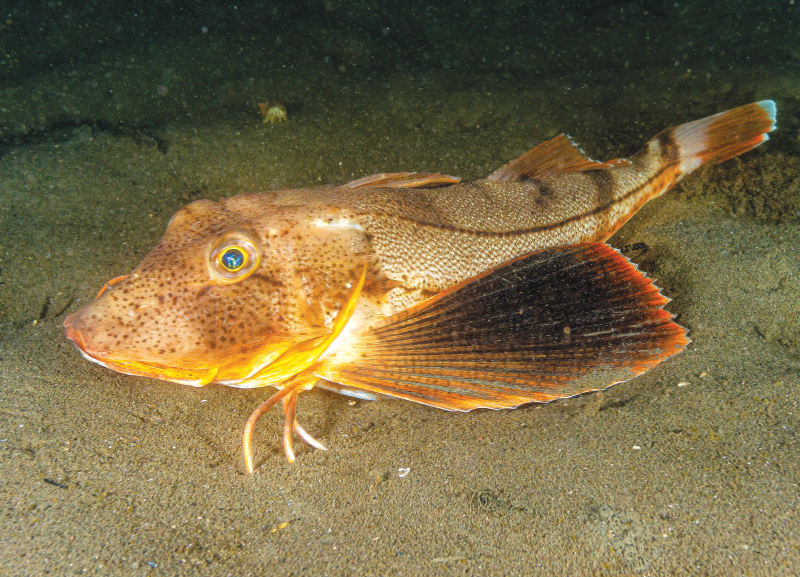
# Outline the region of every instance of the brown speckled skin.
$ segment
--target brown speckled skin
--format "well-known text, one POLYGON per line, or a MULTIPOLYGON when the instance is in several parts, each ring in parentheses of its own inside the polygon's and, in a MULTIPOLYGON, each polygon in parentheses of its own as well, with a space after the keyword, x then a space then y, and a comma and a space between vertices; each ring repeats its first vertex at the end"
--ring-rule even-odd
POLYGON ((511 183, 480 181, 433 189, 405 189, 322 187, 242 195, 214 202, 201 200, 182 208, 172 219, 162 240, 125 280, 111 287, 98 299, 71 316, 69 323, 80 334, 87 354, 104 361, 132 360, 171 368, 220 369, 213 381, 243 379, 257 363, 263 364, 296 343, 325 334, 365 262, 369 262, 368 280, 362 298, 366 300, 357 317, 361 326, 377 315, 395 313, 453 284, 507 260, 546 247, 605 238, 620 209, 614 195, 648 179, 645 171, 634 167, 615 169, 602 192, 596 178, 581 172, 539 182, 511 183), (257 270, 242 282, 224 283, 209 272, 210 253, 222 237, 232 233, 243 235, 256 245, 262 257, 257 270), (605 211, 571 219, 595 209, 602 193, 612 205, 605 211))
MULTIPOLYGON (((120 371, 199 385, 214 381, 241 387, 281 383, 261 381, 248 383, 249 376, 291 347, 329 333, 338 312, 343 308, 367 263, 366 284, 346 328, 325 353, 325 362, 345 357, 361 333, 380 319, 403 310, 451 286, 516 257, 551 247, 606 240, 651 198, 664 192, 685 174, 705 162, 728 158, 761 144, 774 126, 774 102, 752 104, 662 132, 627 163, 537 173, 520 170, 511 178, 505 175, 518 165, 535 166, 536 148, 483 181, 429 188, 385 188, 388 180, 370 178, 339 186, 277 191, 192 203, 175 214, 160 242, 131 274, 65 320, 68 335, 90 359, 120 371), (223 239, 245 238, 261 257, 256 269, 244 279, 233 283, 215 276, 212 253, 223 239)), ((561 149, 563 157, 592 164, 573 149, 561 149)), ((451 176, 435 182, 454 182, 451 176)))
POLYGON ((357 263, 366 261, 368 246, 362 232, 344 227, 310 227, 309 222, 327 212, 310 206, 275 208, 275 192, 223 199, 219 202, 198 201, 183 208, 173 217, 163 238, 148 256, 123 281, 108 289, 101 297, 69 317, 68 324, 80 334, 87 353, 102 360, 139 360, 161 366, 177 368, 221 368, 216 380, 237 379, 247 373, 254 357, 274 357, 292 344, 327 333, 330 321, 348 294, 347 285, 355 279, 357 263), (226 283, 209 272, 211 251, 221 238, 232 233, 246 237, 258 247, 261 257, 257 270, 242 282, 226 283))

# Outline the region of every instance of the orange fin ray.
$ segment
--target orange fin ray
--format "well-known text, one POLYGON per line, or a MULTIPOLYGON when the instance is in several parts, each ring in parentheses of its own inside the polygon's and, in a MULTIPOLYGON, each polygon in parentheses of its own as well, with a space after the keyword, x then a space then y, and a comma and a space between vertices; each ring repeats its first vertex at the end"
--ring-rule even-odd
POLYGON ((326 349, 347 324, 355 309, 366 279, 367 269, 366 264, 362 270, 359 280, 352 289, 345 306, 339 311, 329 335, 322 339, 315 339, 302 343, 288 351, 253 376, 253 380, 264 379, 271 383, 286 378, 291 378, 279 391, 256 408, 248 419, 243 432, 243 451, 247 474, 252 474, 254 469, 252 453, 252 438, 257 422, 279 401, 283 400, 283 408, 285 415, 283 442, 284 451, 290 463, 296 460, 292 445, 292 431, 297 432, 300 437, 310 445, 318 449, 327 450, 324 446, 305 431, 296 421, 296 406, 299 393, 313 388, 318 380, 317 376, 307 370, 326 349))
POLYGON ((323 365, 314 371, 317 376, 350 386, 445 409, 465 411, 477 408, 512 408, 529 402, 544 402, 604 388, 631 379, 683 350, 689 342, 684 329, 672 321, 673 316, 662 308, 669 300, 622 254, 601 242, 549 249, 516 259, 468 280, 379 324, 355 344, 355 359, 340 365, 323 365))
POLYGON ((243 433, 243 448, 246 470, 248 474, 252 474, 254 470, 252 451, 252 437, 257 423, 268 411, 286 396, 293 392, 294 387, 286 386, 261 404, 251 415, 246 423, 243 433))
POLYGON ((550 177, 576 172, 607 169, 631 164, 626 159, 616 159, 606 162, 595 161, 588 158, 568 136, 561 134, 553 139, 543 142, 519 157, 506 164, 486 178, 490 181, 504 181, 509 182, 527 180, 539 180, 550 177))
POLYGON ((663 155, 669 158, 669 142, 673 144, 678 153, 678 160, 681 174, 686 174, 709 162, 719 163, 744 153, 758 146, 769 139, 768 133, 776 129, 776 120, 777 110, 775 102, 770 99, 739 107, 663 131, 650 141, 658 141, 667 152, 663 155))
POLYGON ((104 293, 114 285, 119 283, 125 280, 129 275, 123 275, 114 278, 106 282, 98 293, 95 298, 96 299, 100 298, 104 293))
POLYGON ((295 459, 295 455, 292 445, 292 433, 295 432, 308 444, 313 447, 320 450, 328 450, 325 446, 308 433, 297 421, 296 416, 296 410, 299 392, 304 389, 301 387, 295 387, 289 395, 283 398, 283 408, 285 415, 285 421, 283 439, 283 443, 284 451, 289 462, 293 463, 295 459))
POLYGON ((318 378, 305 375, 297 377, 272 396, 262 403, 250 416, 245 426, 243 436, 243 452, 247 474, 252 474, 254 470, 254 462, 252 454, 252 439, 256 424, 266 413, 280 401, 283 401, 283 409, 285 416, 284 430, 282 439, 284 451, 290 463, 294 462, 295 458, 292 441, 292 433, 296 432, 301 439, 314 448, 322 450, 328 450, 325 446, 313 437, 296 421, 296 410, 299 393, 312 388, 318 378))
POLYGON ((296 421, 296 409, 299 391, 295 388, 290 394, 283 398, 283 409, 285 416, 285 420, 283 436, 283 447, 289 463, 295 462, 295 455, 292 444, 292 435, 294 428, 294 424, 296 421))
POLYGON ((398 173, 382 173, 370 175, 344 184, 343 186, 349 188, 434 188, 460 183, 460 178, 452 176, 435 173, 409 172, 400 172, 398 173))

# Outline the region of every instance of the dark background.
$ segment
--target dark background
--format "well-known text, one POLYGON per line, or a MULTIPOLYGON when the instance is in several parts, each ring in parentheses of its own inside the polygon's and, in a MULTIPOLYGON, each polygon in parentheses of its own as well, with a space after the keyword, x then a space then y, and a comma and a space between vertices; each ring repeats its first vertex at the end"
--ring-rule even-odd
POLYGON ((595 75, 625 67, 667 66, 675 62, 698 61, 725 66, 732 57, 743 63, 751 59, 777 64, 799 62, 800 19, 792 1, 749 2, 665 1, 640 2, 586 1, 535 2, 516 0, 435 2, 416 0, 401 3, 333 0, 323 1, 214 3, 179 0, 108 2, 64 0, 8 3, 0 12, 0 81, 31 75, 59 66, 77 66, 108 48, 136 48, 198 36, 202 28, 234 54, 242 48, 259 55, 276 54, 283 58, 326 58, 335 65, 343 64, 363 73, 399 69, 465 69, 508 73, 515 75, 572 73, 578 69, 589 80, 595 75))

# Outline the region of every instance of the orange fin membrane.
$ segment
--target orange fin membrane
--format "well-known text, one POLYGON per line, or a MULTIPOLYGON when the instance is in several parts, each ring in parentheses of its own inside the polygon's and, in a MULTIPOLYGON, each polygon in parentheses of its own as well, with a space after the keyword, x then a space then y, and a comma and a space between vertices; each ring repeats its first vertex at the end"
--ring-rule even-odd
POLYGON ((371 175, 349 182, 342 186, 349 188, 434 188, 460 183, 460 178, 452 176, 435 173, 405 172, 399 173, 383 173, 371 175))
POLYGON ((626 166, 631 163, 624 159, 616 159, 606 162, 595 161, 588 158, 585 154, 568 136, 563 134, 540 144, 521 156, 511 161, 487 177, 488 181, 504 181, 508 182, 528 180, 540 180, 545 178, 569 173, 613 168, 619 166, 626 166))
POLYGON ((663 143, 671 141, 678 148, 681 173, 686 174, 709 162, 720 163, 755 148, 769 139, 768 133, 776 129, 777 106, 773 100, 765 100, 739 107, 663 131, 653 139, 663 143))
POLYGON ((459 284, 422 303, 388 319, 365 335, 355 346, 353 360, 342 365, 323 367, 318 376, 354 387, 449 410, 467 411, 478 408, 507 409, 531 402, 545 402, 605 388, 633 378, 683 350, 689 342, 686 330, 672 321, 673 315, 661 308, 669 301, 628 259, 604 243, 590 243, 546 250, 516 259, 459 284))
POLYGON ((261 404, 251 415, 246 423, 243 434, 243 452, 247 474, 254 474, 254 461, 252 451, 252 439, 256 424, 266 413, 280 401, 282 401, 285 418, 283 441, 284 450, 289 462, 294 462, 295 456, 292 444, 292 432, 296 433, 307 443, 317 449, 326 450, 325 446, 306 432, 296 419, 296 407, 299 393, 314 387, 318 379, 309 368, 330 345, 345 327, 354 312, 367 277, 367 267, 365 264, 357 283, 353 286, 345 306, 341 308, 328 335, 300 343, 286 352, 253 376, 254 379, 265 378, 268 385, 288 378, 279 391, 261 404))

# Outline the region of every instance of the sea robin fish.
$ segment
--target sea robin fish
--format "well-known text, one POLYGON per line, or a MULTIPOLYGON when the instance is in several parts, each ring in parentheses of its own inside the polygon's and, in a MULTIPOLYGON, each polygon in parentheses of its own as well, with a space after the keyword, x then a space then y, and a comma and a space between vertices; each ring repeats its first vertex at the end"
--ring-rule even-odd
POLYGON ((325 448, 296 422, 297 394, 318 386, 369 399, 381 394, 450 410, 503 409, 600 390, 635 377, 683 350, 690 340, 662 307, 669 301, 625 256, 603 243, 647 202, 705 163, 722 162, 762 144, 775 127, 776 105, 764 100, 663 131, 631 158, 599 162, 588 159, 564 134, 539 145, 482 180, 461 183, 457 177, 423 173, 376 174, 343 185, 273 191, 191 203, 173 216, 161 241, 130 274, 109 281, 95 300, 65 318, 66 334, 88 359, 112 370, 200 387, 212 383, 243 388, 271 386, 280 390, 258 408, 245 425, 244 450, 247 472, 253 473, 251 441, 256 421, 280 400, 285 416, 283 445, 288 459, 293 462, 292 432, 316 448, 325 448))

